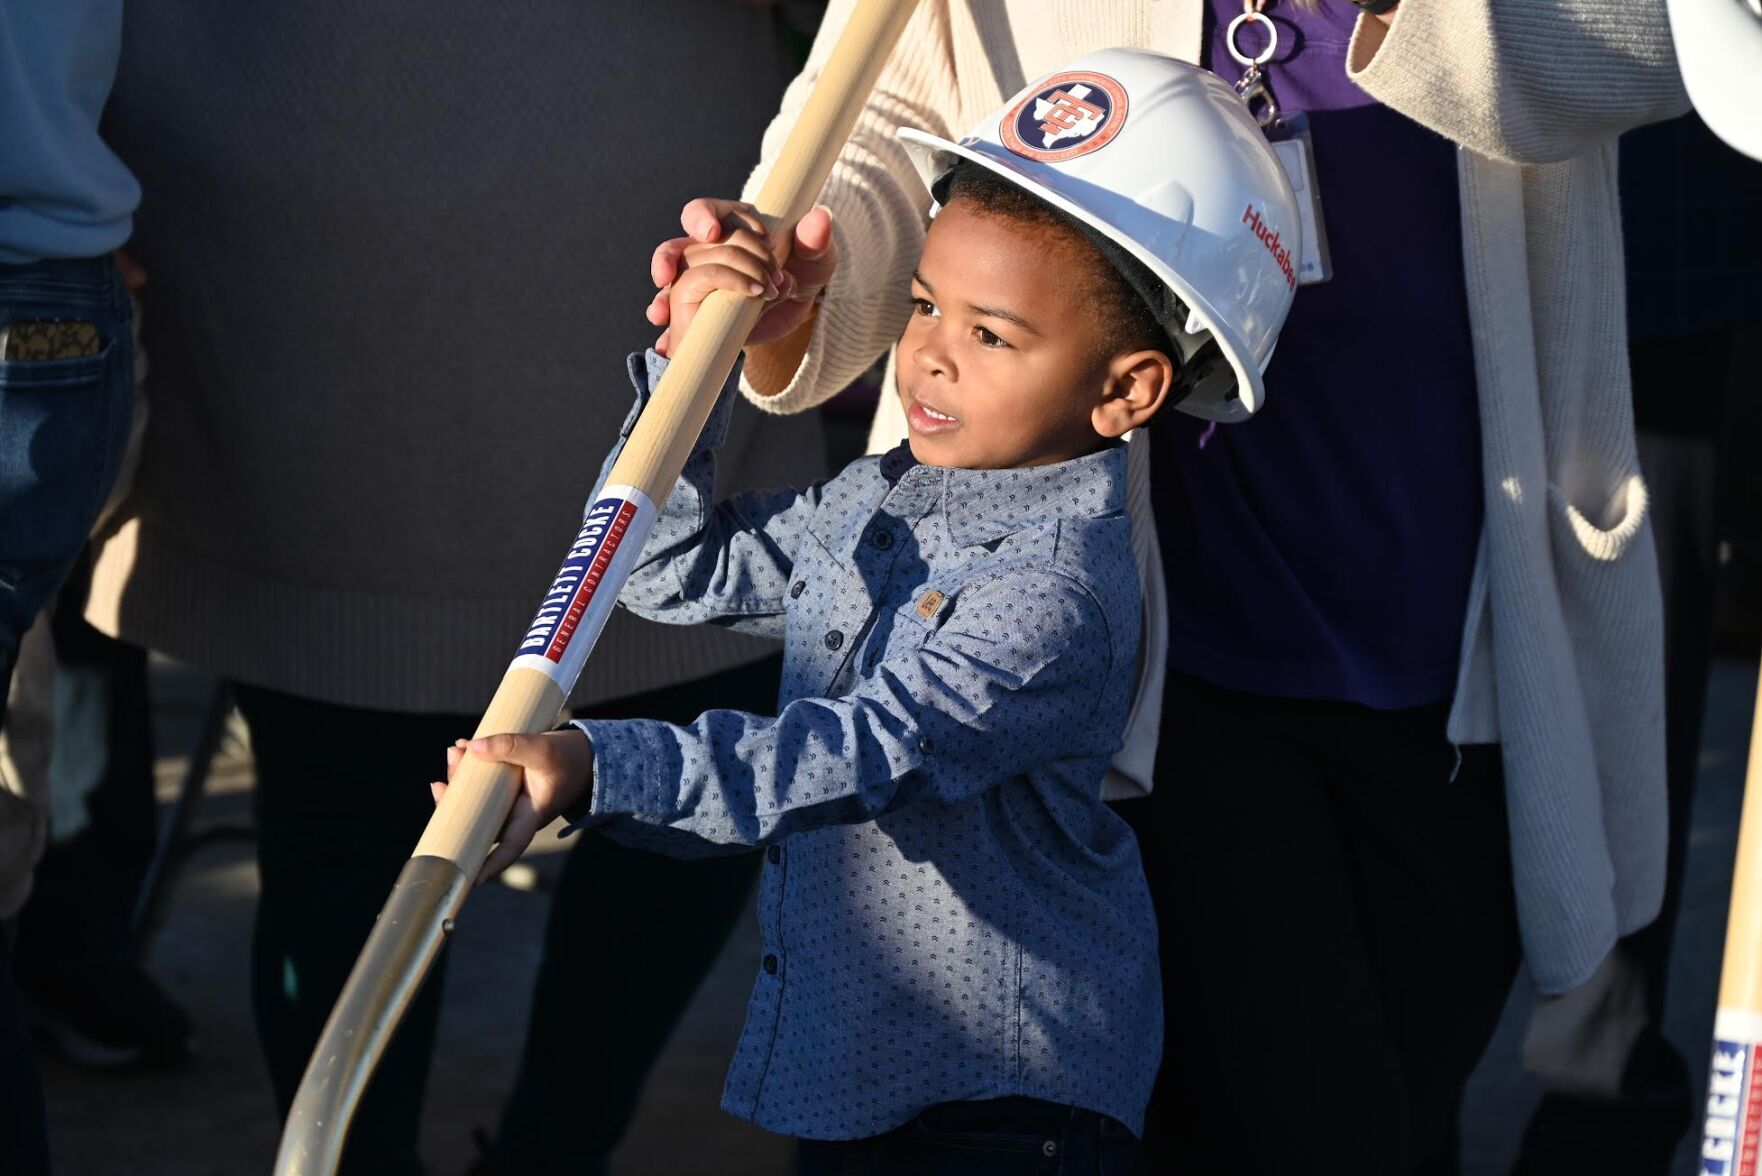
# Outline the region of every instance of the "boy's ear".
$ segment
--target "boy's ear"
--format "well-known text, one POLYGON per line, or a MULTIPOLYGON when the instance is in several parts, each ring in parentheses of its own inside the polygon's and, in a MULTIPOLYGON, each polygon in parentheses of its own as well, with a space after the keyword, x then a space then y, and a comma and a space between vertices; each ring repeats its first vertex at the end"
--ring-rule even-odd
POLYGON ((1100 436, 1116 438, 1147 423, 1161 408, 1173 387, 1176 378, 1173 362, 1165 353, 1153 349, 1119 354, 1109 362, 1101 400, 1092 411, 1092 425, 1100 436))

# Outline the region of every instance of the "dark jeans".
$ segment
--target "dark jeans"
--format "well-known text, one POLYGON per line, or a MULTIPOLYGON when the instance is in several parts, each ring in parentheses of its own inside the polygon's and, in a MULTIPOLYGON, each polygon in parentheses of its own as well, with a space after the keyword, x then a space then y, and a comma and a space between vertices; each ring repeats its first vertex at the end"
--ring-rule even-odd
MULTIPOLYGON (((235 695, 251 732, 256 768, 261 892, 253 944, 253 994, 258 1030, 280 1111, 286 1114, 317 1038, 381 906, 434 809, 426 782, 438 776, 445 746, 474 728, 478 716, 405 714, 331 705, 241 685, 235 695)), ((552 927, 535 998, 535 1023, 553 1027, 585 1008, 620 1007, 623 1015, 604 1024, 607 1037, 585 1058, 553 1032, 531 1033, 513 1118, 522 1088, 545 1116, 538 1130, 574 1155, 565 1171, 584 1171, 583 1151, 627 1120, 644 1072, 722 942, 758 867, 756 854, 716 860, 705 868, 637 854, 626 860, 605 840, 593 836, 571 851, 553 904, 552 927), (560 1117, 552 1111, 547 1086, 572 1083, 560 1117), (623 945, 622 969, 606 968, 605 943, 623 945)), ((444 957, 404 1018, 359 1106, 345 1151, 342 1176, 396 1176, 423 1171, 417 1153, 421 1108, 440 1008, 444 957)), ((690 719, 710 704, 765 710, 775 706, 780 659, 775 658, 596 712, 690 719)), ((517 1165, 521 1174, 552 1169, 517 1165)))
POLYGON ((80 551, 117 474, 128 435, 133 393, 132 307, 120 277, 109 259, 44 261, 28 265, 0 265, 0 326, 31 321, 84 321, 96 324, 103 348, 90 357, 38 360, 0 360, 0 685, 10 681, 19 642, 37 614, 57 590, 80 551))
POLYGON ((1453 1172, 1459 1092, 1492 1035, 1520 958, 1499 755, 1495 747, 1464 747, 1460 767, 1445 734, 1445 705, 1388 713, 1350 704, 1262 698, 1171 676, 1167 689, 1153 795, 1115 805, 1139 838, 1158 918, 1167 1028, 1163 1061, 1139 1155, 1139 1171, 1370 1176, 1453 1172))
MULTIPOLYGON (((624 1135, 637 1106, 647 1073, 727 940, 757 877, 760 855, 751 853, 680 860, 630 848, 589 831, 568 855, 553 902, 521 1062, 491 1156, 494 1171, 511 1176, 602 1173, 610 1153, 624 1135), (592 1051, 556 1028, 580 1017, 582 1009, 618 1009, 618 1016, 595 1018, 592 1051), (608 966, 607 944, 617 944, 616 966, 608 966)), ((647 717, 685 724, 707 709, 730 707, 768 714, 775 710, 781 667, 780 656, 584 713, 585 718, 647 717)))
MULTIPOLYGON (((103 347, 96 356, 62 359, 0 361, 0 721, 5 716, 4 689, 10 683, 21 637, 60 584, 82 547, 118 471, 126 442, 133 394, 132 308, 120 277, 108 259, 47 261, 26 265, 0 265, 0 326, 27 321, 84 321, 96 324, 103 347)), ((41 1095, 25 1013, 11 974, 10 926, 0 929, 0 1053, 0 1157, 21 1157, 8 1171, 48 1171, 47 1135, 41 1095)))
POLYGON ((1129 1176, 1137 1141, 1121 1123, 1095 1112, 1025 1097, 944 1103, 928 1107, 907 1124, 878 1136, 848 1141, 799 1140, 796 1176, 1129 1176))

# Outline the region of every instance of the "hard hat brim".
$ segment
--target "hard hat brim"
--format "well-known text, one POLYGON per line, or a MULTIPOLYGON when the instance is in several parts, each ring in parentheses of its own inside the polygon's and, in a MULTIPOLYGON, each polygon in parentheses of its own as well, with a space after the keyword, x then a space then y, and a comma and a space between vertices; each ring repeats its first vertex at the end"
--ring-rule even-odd
POLYGON ((1762 102, 1762 20, 1744 11, 1741 0, 1668 0, 1668 15, 1678 62, 1687 92, 1700 117, 1715 134, 1738 150, 1754 159, 1762 160, 1762 118, 1757 115, 1762 102))
POLYGON ((1244 340, 1192 285, 1150 251, 1129 238, 1092 211, 994 157, 949 140, 909 127, 902 127, 896 132, 927 190, 960 159, 975 163, 1054 207, 1118 244, 1172 288, 1202 327, 1212 335, 1236 377, 1237 399, 1204 405, 1183 403, 1180 408, 1190 414, 1228 424, 1248 419, 1264 402, 1264 389, 1260 370, 1244 340))

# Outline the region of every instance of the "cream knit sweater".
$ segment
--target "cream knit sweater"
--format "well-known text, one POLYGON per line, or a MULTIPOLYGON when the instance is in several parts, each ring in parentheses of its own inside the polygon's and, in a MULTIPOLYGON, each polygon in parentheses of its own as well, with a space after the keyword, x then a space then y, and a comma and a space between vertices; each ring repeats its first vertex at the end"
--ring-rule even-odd
MULTIPOLYGON (((1389 28, 1363 18, 1349 53, 1349 73, 1374 98, 1459 143, 1462 229, 1482 423, 1486 518, 1463 644, 1463 671, 1449 731, 1455 742, 1503 744, 1519 912, 1531 972, 1544 992, 1566 991, 1591 976, 1618 936, 1650 922, 1663 895, 1665 836, 1661 621, 1656 562, 1634 446, 1626 360, 1615 138, 1624 129, 1686 110, 1661 3, 1599 0, 1406 0, 1389 28)), ((1029 80, 1096 48, 1131 45, 1197 61, 1202 38, 1202 0, 923 0, 821 198, 834 211, 841 257, 807 355, 789 385, 753 400, 774 412, 794 412, 825 399, 891 347, 906 318, 903 290, 922 243, 928 200, 892 133, 901 124, 956 138, 1029 80)), ((834 0, 811 61, 788 93, 747 191, 757 191, 854 0, 834 0)), ((1154 748, 1154 728, 1138 723, 1119 767, 1142 773, 1154 748)), ((1140 454, 1137 529, 1151 538, 1140 454)), ((1157 571, 1149 542, 1138 544, 1147 577, 1157 571)), ((877 433, 895 441, 904 430, 883 421, 877 433)), ((1138 720, 1156 713, 1141 699, 1138 720)))

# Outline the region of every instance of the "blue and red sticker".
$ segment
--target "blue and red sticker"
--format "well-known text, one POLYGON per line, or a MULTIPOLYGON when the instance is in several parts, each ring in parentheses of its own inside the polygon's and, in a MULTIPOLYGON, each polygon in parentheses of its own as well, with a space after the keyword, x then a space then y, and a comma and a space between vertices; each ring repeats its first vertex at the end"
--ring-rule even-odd
POLYGON ((1128 99, 1124 87, 1112 78, 1098 73, 1079 71, 1053 75, 1004 114, 1000 128, 1003 146, 1021 157, 1055 164, 1099 150, 1119 134, 1127 117, 1128 99))
POLYGON ((1762 1100, 1757 1089, 1762 1076, 1762 1059, 1755 1044, 1720 1037, 1714 1042, 1698 1176, 1754 1176, 1758 1171, 1758 1160, 1762 1145, 1762 1100))
POLYGON ((584 512, 584 522, 519 649, 520 654, 537 655, 558 663, 577 629, 638 509, 636 502, 604 497, 584 512))
POLYGON ((567 694, 615 604, 619 590, 639 554, 657 513, 651 501, 633 486, 607 486, 584 513, 583 522, 515 655, 513 665, 537 670, 552 678, 567 694))

